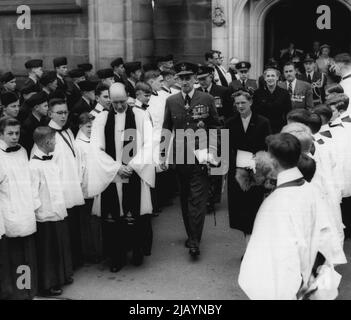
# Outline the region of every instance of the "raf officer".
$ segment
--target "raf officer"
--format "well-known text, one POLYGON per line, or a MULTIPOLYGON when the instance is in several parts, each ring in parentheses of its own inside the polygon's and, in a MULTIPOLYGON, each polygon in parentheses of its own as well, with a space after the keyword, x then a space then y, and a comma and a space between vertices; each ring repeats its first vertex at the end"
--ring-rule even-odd
POLYGON ((244 89, 245 90, 249 90, 253 92, 258 89, 257 81, 253 79, 249 79, 249 71, 251 68, 251 63, 243 61, 237 64, 236 67, 239 76, 239 80, 235 80, 230 84, 230 88, 232 92, 236 92, 236 91, 244 89))
MULTIPOLYGON (((163 129, 163 138, 166 137, 170 138, 170 132, 175 131, 175 136, 174 140, 175 146, 176 172, 180 182, 181 200, 182 213, 186 231, 188 236, 186 243, 186 247, 190 249, 189 253, 194 258, 200 255, 200 244, 206 212, 206 206, 208 198, 208 177, 207 160, 213 158, 213 152, 216 152, 217 143, 216 139, 208 139, 209 134, 209 128, 219 126, 219 121, 213 97, 203 92, 195 90, 197 66, 190 63, 182 63, 174 66, 181 83, 181 92, 169 97, 166 102, 163 129), (200 136, 198 143, 189 143, 190 140, 195 141, 195 135, 200 136), (184 140, 184 135, 186 135, 186 143, 184 140), (198 154, 196 160, 194 154, 198 154), (210 141, 209 148, 207 142, 210 141)), ((168 151, 170 140, 166 138, 165 149, 168 151)), ((164 160, 161 160, 161 168, 165 170, 164 160)))

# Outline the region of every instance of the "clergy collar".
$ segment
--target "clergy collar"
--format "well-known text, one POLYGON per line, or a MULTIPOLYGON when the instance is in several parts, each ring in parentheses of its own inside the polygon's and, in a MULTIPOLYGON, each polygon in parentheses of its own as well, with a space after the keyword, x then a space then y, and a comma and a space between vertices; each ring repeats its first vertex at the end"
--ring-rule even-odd
POLYGON ((182 95, 185 100, 186 96, 187 95, 192 99, 195 92, 195 88, 193 88, 192 91, 187 94, 182 91, 182 95))
POLYGON ((76 139, 78 139, 84 142, 89 143, 90 143, 90 139, 84 134, 82 130, 79 130, 78 134, 77 135, 76 139))
POLYGON ((296 167, 294 167, 294 168, 283 171, 282 172, 278 174, 277 181, 277 187, 278 187, 283 184, 293 181, 303 178, 303 176, 299 169, 296 167))
POLYGON ((59 131, 64 129, 58 125, 55 121, 51 120, 48 125, 49 127, 53 129, 59 131))

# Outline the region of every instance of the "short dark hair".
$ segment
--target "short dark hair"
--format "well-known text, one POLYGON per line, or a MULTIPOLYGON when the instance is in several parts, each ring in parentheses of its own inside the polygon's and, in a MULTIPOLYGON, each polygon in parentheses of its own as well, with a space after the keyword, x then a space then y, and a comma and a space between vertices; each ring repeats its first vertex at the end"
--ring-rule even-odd
POLYGON ((328 98, 326 102, 328 106, 333 106, 339 111, 343 110, 344 111, 348 110, 350 100, 348 96, 345 94, 337 94, 333 96, 329 98, 328 98))
POLYGON ((310 118, 311 112, 305 109, 301 108, 297 108, 289 112, 287 116, 287 120, 291 122, 296 122, 305 124, 306 126, 310 126, 310 118))
POLYGON ((146 82, 150 80, 151 79, 157 79, 160 75, 160 71, 156 70, 152 70, 145 72, 145 73, 142 80, 144 81, 142 82, 146 82))
POLYGON ((103 92, 105 91, 109 91, 109 87, 107 85, 100 83, 97 87, 95 91, 95 95, 99 97, 100 97, 103 92))
POLYGON ((45 126, 47 127, 40 127, 36 128, 33 134, 33 139, 34 143, 40 146, 41 145, 47 141, 53 139, 56 133, 52 128, 45 126))
POLYGON ((147 94, 151 94, 152 92, 152 88, 148 83, 144 82, 139 82, 136 84, 135 91, 136 93, 140 91, 142 91, 147 94))
POLYGON ((242 96, 243 96, 249 101, 253 101, 253 96, 249 91, 243 90, 240 90, 236 91, 236 92, 232 94, 232 98, 235 103, 235 98, 242 96))
POLYGON ((296 64, 294 62, 290 61, 289 61, 285 63, 283 67, 283 69, 287 66, 293 66, 295 70, 296 68, 296 64))
POLYGON ((163 70, 161 73, 162 76, 164 77, 171 76, 175 76, 176 74, 176 72, 174 70, 170 69, 166 69, 167 70, 163 70))
POLYGON ((301 145, 299 141, 296 137, 291 134, 287 133, 282 133, 278 134, 267 137, 266 141, 269 152, 279 163, 284 169, 289 169, 297 166, 301 153, 301 145))
POLYGON ((20 122, 17 119, 7 116, 0 118, 0 134, 3 134, 6 128, 6 127, 13 126, 20 126, 20 122))
POLYGON ((309 126, 312 132, 312 134, 315 134, 319 132, 323 123, 322 122, 322 118, 316 113, 311 113, 310 116, 309 122, 309 126))
POLYGON ((321 105, 317 105, 314 109, 313 112, 317 114, 321 117, 324 118, 328 124, 333 115, 333 113, 331 109, 328 105, 324 104, 319 104, 321 105))
POLYGON ((331 85, 327 85, 325 90, 327 95, 335 93, 337 94, 340 93, 344 93, 344 91, 343 87, 339 84, 329 84, 331 85))
POLYGON ((63 99, 57 98, 53 98, 55 99, 51 99, 49 102, 49 109, 51 110, 57 105, 63 105, 63 104, 67 105, 66 101, 63 99))
POLYGON ((78 124, 81 125, 85 125, 92 122, 94 119, 94 115, 93 117, 90 113, 86 112, 84 113, 83 113, 79 116, 78 120, 78 124))
POLYGON ((206 52, 205 55, 205 61, 208 61, 209 59, 213 59, 213 56, 215 52, 213 51, 209 51, 211 52, 206 52))
POLYGON ((302 153, 298 162, 297 166, 300 171, 304 177, 305 180, 309 182, 311 182, 315 174, 316 170, 316 163, 314 159, 303 153, 302 153))

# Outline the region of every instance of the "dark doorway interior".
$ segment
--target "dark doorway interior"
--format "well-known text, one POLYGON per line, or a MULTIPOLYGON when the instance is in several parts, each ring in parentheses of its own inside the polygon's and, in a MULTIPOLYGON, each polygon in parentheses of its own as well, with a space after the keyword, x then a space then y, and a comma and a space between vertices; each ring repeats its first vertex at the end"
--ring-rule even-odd
POLYGON ((322 44, 326 43, 332 46, 332 51, 331 55, 342 52, 349 52, 351 41, 351 29, 350 25, 351 17, 351 12, 347 7, 338 1, 334 0, 282 0, 270 10, 266 18, 265 25, 265 61, 271 57, 279 58, 279 54, 281 49, 286 47, 290 40, 295 43, 296 47, 307 52, 312 52, 312 44, 314 40, 319 40, 322 44), (320 14, 317 14, 317 8, 321 5, 326 5, 330 7, 331 11, 331 30, 319 30, 317 27, 317 20, 320 14))

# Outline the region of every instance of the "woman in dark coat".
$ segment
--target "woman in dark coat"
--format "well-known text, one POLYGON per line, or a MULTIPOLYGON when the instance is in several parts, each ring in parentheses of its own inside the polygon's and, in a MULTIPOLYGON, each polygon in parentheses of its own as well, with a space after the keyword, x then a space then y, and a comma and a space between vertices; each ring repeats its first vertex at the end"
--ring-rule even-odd
POLYGON ((241 231, 247 236, 251 235, 257 212, 264 198, 265 189, 261 186, 254 186, 245 192, 236 180, 237 168, 236 164, 237 154, 239 150, 248 152, 255 154, 260 151, 266 150, 266 145, 265 140, 271 133, 269 120, 251 111, 252 101, 252 95, 244 91, 239 91, 233 95, 234 99, 234 105, 238 112, 235 116, 228 121, 226 125, 230 132, 229 135, 230 139, 229 143, 230 151, 230 161, 228 179, 228 203, 230 227, 241 231))

